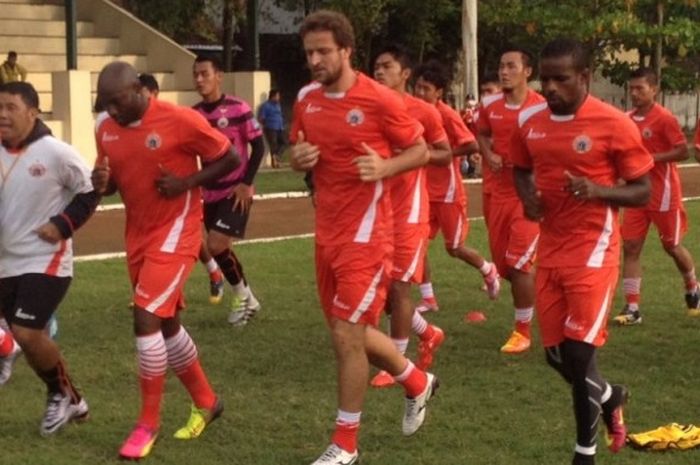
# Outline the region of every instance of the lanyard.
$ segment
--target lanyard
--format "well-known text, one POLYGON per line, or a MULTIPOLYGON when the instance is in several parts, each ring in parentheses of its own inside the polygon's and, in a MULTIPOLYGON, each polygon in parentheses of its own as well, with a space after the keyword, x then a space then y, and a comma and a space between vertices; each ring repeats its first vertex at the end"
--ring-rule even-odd
POLYGON ((26 150, 16 156, 12 163, 6 172, 4 165, 2 161, 2 157, 0 157, 0 175, 2 180, 2 184, 0 187, 0 192, 4 191, 4 189, 9 179, 9 178, 20 159, 26 152, 26 150))

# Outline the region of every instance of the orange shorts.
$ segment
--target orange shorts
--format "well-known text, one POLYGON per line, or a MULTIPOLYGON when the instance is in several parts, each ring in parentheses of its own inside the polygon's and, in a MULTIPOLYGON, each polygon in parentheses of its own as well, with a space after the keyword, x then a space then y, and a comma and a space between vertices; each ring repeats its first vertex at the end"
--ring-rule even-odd
POLYGON ((598 347, 603 345, 607 338, 607 320, 613 301, 619 272, 618 267, 593 268, 585 267, 557 268, 537 268, 535 281, 536 289, 536 306, 543 347, 557 346, 566 338, 591 344, 598 347))
POLYGON ((688 229, 686 212, 682 204, 679 208, 665 212, 653 211, 637 208, 627 208, 623 210, 623 215, 621 227, 621 235, 624 240, 643 240, 647 235, 650 224, 654 224, 659 234, 659 238, 665 247, 673 247, 679 245, 681 241, 688 229))
POLYGON ((417 225, 411 225, 400 230, 395 228, 394 237, 393 267, 391 273, 391 280, 419 284, 422 282, 424 274, 424 259, 427 252, 429 229, 428 224, 421 224, 417 225))
POLYGON ((492 196, 493 195, 489 192, 482 192, 482 214, 484 218, 487 225, 488 225, 489 218, 490 214, 490 207, 492 196))
POLYGON ((496 265, 500 275, 507 278, 509 273, 509 269, 514 269, 524 272, 530 272, 536 255, 536 248, 539 235, 539 224, 526 219, 524 215, 521 202, 517 200, 510 202, 491 202, 489 208, 489 215, 487 224, 490 248, 492 259, 496 265))
POLYGON ((130 261, 128 265, 130 277, 134 291, 133 300, 135 306, 143 309, 161 318, 172 318, 176 312, 185 307, 184 292, 184 287, 188 277, 196 261, 195 257, 174 254, 158 253, 142 256, 134 262, 130 261))
POLYGON ((376 326, 385 304, 391 268, 391 248, 386 244, 363 244, 352 243, 340 246, 323 246, 316 243, 316 268, 317 286, 322 308, 328 321, 334 318, 353 323, 367 324, 376 326))
POLYGON ((466 202, 462 203, 458 202, 453 203, 435 202, 430 202, 430 240, 434 239, 439 231, 442 231, 446 249, 455 249, 462 245, 467 238, 469 227, 469 222, 466 216, 466 202))

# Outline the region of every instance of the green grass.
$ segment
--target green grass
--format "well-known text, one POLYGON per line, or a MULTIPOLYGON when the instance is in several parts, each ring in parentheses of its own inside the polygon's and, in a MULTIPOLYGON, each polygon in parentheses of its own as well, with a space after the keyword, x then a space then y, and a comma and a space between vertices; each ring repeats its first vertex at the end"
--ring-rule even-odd
MULTIPOLYGON (((179 442, 170 437, 188 416, 189 402, 184 390, 170 374, 163 411, 162 436, 145 464, 219 464, 274 465, 311 463, 326 447, 335 414, 335 372, 329 337, 315 296, 312 241, 307 239, 238 247, 239 254, 263 308, 258 318, 246 328, 231 328, 225 321, 227 309, 206 304, 207 279, 199 265, 187 287, 189 308, 182 318, 196 341, 214 387, 226 403, 226 414, 194 442, 179 442)), ((542 465, 569 464, 575 439, 569 389, 546 364, 539 346, 524 356, 506 357, 497 352, 511 328, 512 314, 507 287, 501 300, 491 303, 480 290, 479 274, 447 257, 440 243, 434 243, 430 251, 441 311, 429 317, 449 334, 434 367, 444 385, 430 406, 426 425, 414 438, 401 437, 402 394, 399 389, 368 391, 360 436, 363 465, 467 464, 472 465, 542 465), (462 323, 465 311, 483 309, 489 320, 477 326, 462 323)), ((116 452, 135 421, 139 403, 127 279, 123 260, 76 264, 76 279, 60 312, 59 340, 72 373, 90 403, 92 418, 87 424, 71 425, 54 437, 43 440, 37 432, 44 405, 43 387, 21 358, 11 381, 0 391, 1 465, 74 465, 117 464, 116 452)), ((643 326, 628 328, 611 327, 610 343, 600 352, 599 365, 609 380, 628 383, 633 395, 626 417, 632 431, 648 430, 672 421, 687 423, 697 422, 700 409, 697 382, 700 371, 696 359, 700 321, 685 317, 681 281, 670 259, 663 254, 655 237, 650 235, 644 257, 643 326)), ((598 464, 634 465, 699 464, 700 452, 641 453, 627 448, 614 458, 601 443, 598 464)), ((472 245, 485 251, 484 223, 473 222, 469 240, 472 245)), ((696 230, 685 240, 697 258, 696 230)), ((690 205, 689 218, 700 217, 700 203, 690 205)))

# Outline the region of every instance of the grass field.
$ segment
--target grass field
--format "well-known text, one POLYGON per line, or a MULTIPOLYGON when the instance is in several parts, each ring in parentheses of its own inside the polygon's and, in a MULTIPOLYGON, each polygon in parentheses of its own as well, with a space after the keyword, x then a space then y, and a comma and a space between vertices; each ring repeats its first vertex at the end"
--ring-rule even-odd
MULTIPOLYGON (((239 254, 264 308, 256 321, 244 328, 232 328, 225 322, 227 309, 206 304, 207 280, 199 265, 188 285, 189 308, 183 318, 195 340, 214 387, 226 403, 226 414, 194 442, 179 442, 170 436, 187 419, 189 404, 184 390, 172 375, 167 384, 160 441, 145 464, 268 465, 309 464, 326 447, 335 414, 335 372, 329 340, 315 296, 311 239, 240 246, 239 254)), ((546 366, 540 347, 520 357, 505 357, 497 351, 510 330, 512 317, 507 286, 501 300, 491 303, 480 290, 479 274, 448 258, 438 242, 433 244, 431 255, 441 311, 430 317, 446 330, 448 337, 433 368, 444 384, 430 407, 425 427, 411 439, 401 437, 403 402, 400 389, 368 392, 360 437, 362 465, 468 464, 473 465, 535 465, 570 464, 574 437, 570 392, 558 376, 546 366), (465 311, 483 309, 489 321, 477 326, 462 323, 465 311)), ((0 392, 0 465, 87 465, 116 463, 117 450, 136 419, 139 402, 126 273, 123 260, 76 264, 75 282, 60 312, 59 339, 72 372, 90 404, 92 419, 84 425, 71 425, 51 439, 38 437, 38 424, 44 408, 44 389, 21 358, 12 379, 0 392)), ((700 397, 697 386, 700 369, 696 361, 700 322, 685 316, 681 279, 652 236, 644 254, 643 326, 611 329, 610 343, 600 352, 600 367, 611 381, 628 383, 633 395, 625 417, 632 431, 648 430, 669 422, 700 422, 700 397)), ((700 452, 644 453, 628 449, 613 457, 601 443, 597 464, 641 465, 700 464, 700 452)), ((470 243, 485 251, 484 223, 475 220, 471 228, 470 243)), ((697 228, 685 240, 697 258, 697 228)), ((689 205, 689 218, 700 218, 700 203, 689 205)))

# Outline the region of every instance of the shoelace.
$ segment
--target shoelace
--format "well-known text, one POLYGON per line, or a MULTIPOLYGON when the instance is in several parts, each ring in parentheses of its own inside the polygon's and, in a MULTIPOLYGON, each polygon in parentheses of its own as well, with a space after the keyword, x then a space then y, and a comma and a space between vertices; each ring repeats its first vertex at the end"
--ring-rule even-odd
POLYGON ((57 415, 60 408, 61 402, 63 398, 63 395, 59 393, 54 393, 49 395, 49 398, 47 404, 47 413, 46 417, 51 418, 57 415))
POLYGON ((341 450, 334 444, 333 444, 327 448, 325 452, 321 455, 320 459, 331 459, 335 457, 338 453, 341 450))

